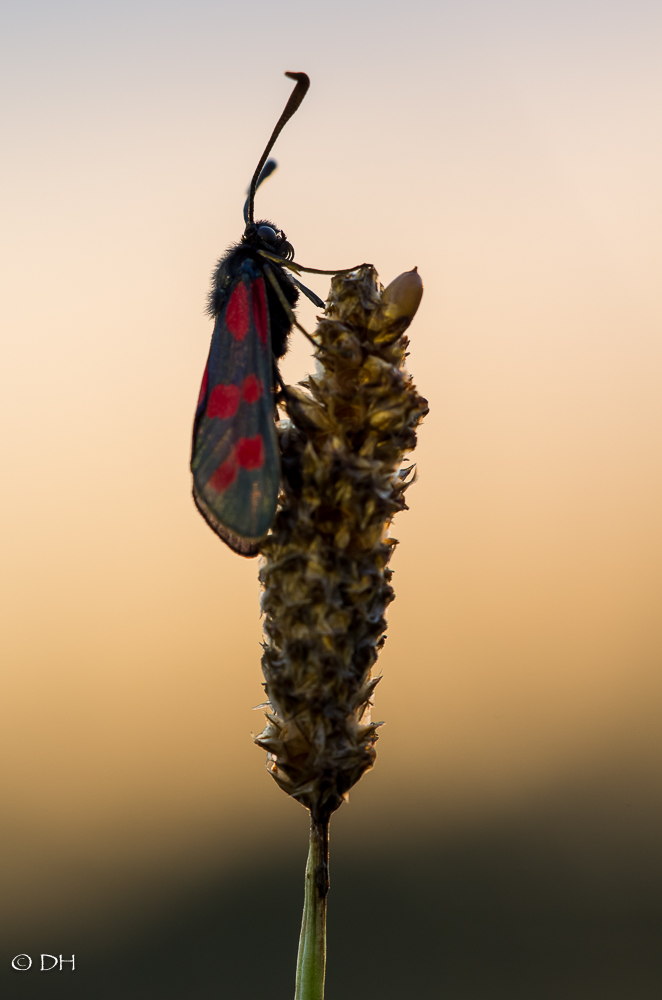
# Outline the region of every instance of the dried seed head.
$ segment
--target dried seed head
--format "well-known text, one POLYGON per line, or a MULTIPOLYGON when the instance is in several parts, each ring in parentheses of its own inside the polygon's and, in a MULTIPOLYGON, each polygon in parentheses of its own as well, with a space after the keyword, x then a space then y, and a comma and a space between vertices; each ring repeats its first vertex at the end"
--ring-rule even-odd
POLYGON ((288 417, 279 430, 283 472, 283 495, 272 529, 262 548, 264 561, 260 574, 266 638, 262 662, 270 708, 265 729, 255 742, 268 751, 268 767, 278 785, 311 810, 314 819, 325 819, 341 804, 349 789, 374 762, 377 725, 368 718, 376 681, 370 673, 384 641, 386 608, 394 596, 388 564, 396 541, 386 534, 394 513, 405 508, 404 497, 412 469, 401 468, 404 455, 416 445, 415 429, 428 407, 402 369, 408 340, 403 334, 421 299, 422 284, 416 270, 400 276, 383 294, 374 269, 367 266, 333 280, 327 310, 315 334, 320 346, 317 373, 302 383, 303 388, 288 389, 288 417))

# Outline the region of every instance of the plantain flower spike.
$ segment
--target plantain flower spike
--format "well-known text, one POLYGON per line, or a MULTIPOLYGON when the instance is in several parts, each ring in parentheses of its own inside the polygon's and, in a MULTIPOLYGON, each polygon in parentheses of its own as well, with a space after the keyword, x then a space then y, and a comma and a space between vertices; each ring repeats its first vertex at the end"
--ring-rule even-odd
POLYGON ((429 408, 403 369, 408 341, 405 332, 421 301, 423 285, 415 267, 382 289, 374 267, 367 265, 333 279, 326 311, 316 331, 318 370, 297 387, 289 387, 282 401, 289 417, 279 425, 284 490, 273 527, 262 548, 263 562, 260 574, 265 635, 262 664, 269 705, 266 728, 254 741, 268 753, 267 768, 280 787, 309 810, 313 824, 325 824, 347 796, 349 790, 374 763, 377 724, 369 716, 377 679, 370 675, 385 640, 387 606, 394 599, 389 562, 397 541, 388 534, 393 515, 406 508, 404 493, 412 481, 413 466, 403 467, 404 456, 416 446, 416 429, 429 408))

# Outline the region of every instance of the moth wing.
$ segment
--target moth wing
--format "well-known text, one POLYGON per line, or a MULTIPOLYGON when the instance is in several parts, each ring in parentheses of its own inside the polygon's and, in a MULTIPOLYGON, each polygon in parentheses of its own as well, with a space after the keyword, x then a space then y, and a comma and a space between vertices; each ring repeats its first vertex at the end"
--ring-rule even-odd
POLYGON ((242 274, 235 282, 216 321, 194 422, 191 467, 193 475, 193 494, 196 505, 212 529, 235 550, 245 555, 257 555, 260 540, 267 534, 274 517, 280 486, 280 465, 272 388, 273 363, 269 319, 264 278, 246 261, 242 274))

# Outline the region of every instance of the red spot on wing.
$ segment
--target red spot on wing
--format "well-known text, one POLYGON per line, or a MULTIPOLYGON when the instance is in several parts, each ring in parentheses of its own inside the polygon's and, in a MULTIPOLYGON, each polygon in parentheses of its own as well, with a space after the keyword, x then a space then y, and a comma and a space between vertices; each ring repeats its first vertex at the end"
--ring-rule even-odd
POLYGON ((225 322, 229 331, 236 340, 243 340, 249 328, 249 316, 248 299, 246 287, 243 281, 240 281, 233 291, 227 306, 225 317, 225 322))
POLYGON ((268 330, 266 298, 264 280, 260 277, 251 285, 251 293, 253 309, 253 316, 259 339, 263 344, 267 343, 268 330))
POLYGON ((241 394, 242 398, 246 403, 251 404, 255 403, 263 394, 264 390, 263 381, 253 374, 248 374, 244 380, 242 385, 241 394))
POLYGON ((240 391, 238 386, 231 384, 219 384, 214 387, 210 394, 206 412, 208 417, 226 419, 234 416, 238 409, 240 396, 240 391))
POLYGON ((198 408, 203 400, 206 393, 208 381, 208 363, 204 372, 204 373, 200 391, 198 401, 198 408))
POLYGON ((258 434, 251 438, 240 438, 236 450, 236 457, 239 465, 248 470, 255 470, 261 468, 264 462, 264 449, 262 436, 258 434))
POLYGON ((237 476, 238 469, 236 457, 233 453, 230 457, 220 464, 211 476, 209 480, 209 484, 216 492, 223 492, 233 483, 237 476))

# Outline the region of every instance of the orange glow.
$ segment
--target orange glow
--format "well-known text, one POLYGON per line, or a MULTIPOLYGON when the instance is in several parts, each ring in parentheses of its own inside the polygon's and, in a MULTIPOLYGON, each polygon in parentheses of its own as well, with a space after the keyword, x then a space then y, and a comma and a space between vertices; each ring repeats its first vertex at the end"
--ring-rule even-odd
MULTIPOLYGON (((650 88, 660 69, 645 19, 624 37, 613 13, 597 39, 587 25, 525 20, 512 35, 485 9, 486 25, 421 2, 416 37, 403 32, 396 4, 384 4, 379 23, 356 11, 352 39, 307 7, 287 15, 264 9, 252 40, 252 71, 243 73, 244 19, 198 4, 168 7, 155 35, 147 4, 138 2, 135 51, 128 9, 88 16, 42 60, 50 25, 17 20, 15 46, 42 75, 31 85, 19 66, 5 160, 2 418, 2 628, 4 803, 12 818, 6 849, 13 859, 4 919, 29 921, 45 908, 38 878, 65 885, 63 870, 104 868, 104 877, 81 877, 81 894, 106 899, 137 870, 194 869, 306 826, 299 809, 276 789, 249 734, 261 728, 260 620, 257 563, 233 555, 213 536, 190 500, 189 435, 212 328, 204 310, 211 266, 241 231, 243 197, 259 153, 291 89, 281 73, 291 65, 311 71, 312 91, 274 149, 280 168, 257 194, 256 211, 283 227, 303 264, 320 269, 373 261, 384 283, 417 264, 426 292, 411 330, 410 370, 431 407, 415 456, 420 476, 392 530, 402 543, 394 559, 396 593, 373 718, 385 719, 375 772, 357 787, 342 822, 357 833, 401 796, 413 805, 403 822, 423 825, 430 800, 446 821, 530 796, 620 752, 632 760, 659 759, 660 557, 662 495, 659 306, 661 148, 650 88), (229 61, 220 67, 209 18, 229 61)), ((286 382, 301 378, 310 367, 310 344, 297 334, 281 369, 286 382)), ((311 329, 316 309, 304 302, 299 317, 311 329)), ((327 278, 310 277, 311 287, 325 295, 327 278)))

